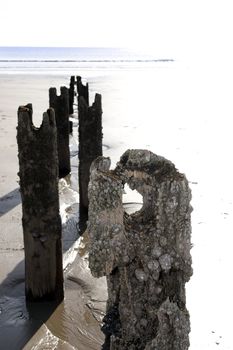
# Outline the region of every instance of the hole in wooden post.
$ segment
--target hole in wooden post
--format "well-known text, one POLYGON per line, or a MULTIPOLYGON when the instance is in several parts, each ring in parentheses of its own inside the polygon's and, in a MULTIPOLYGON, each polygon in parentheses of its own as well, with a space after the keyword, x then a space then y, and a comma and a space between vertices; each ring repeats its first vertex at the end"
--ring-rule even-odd
POLYGON ((123 202, 123 206, 126 213, 131 214, 132 214, 138 211, 142 208, 143 204, 143 198, 141 194, 136 190, 131 190, 127 183, 124 185, 123 202))

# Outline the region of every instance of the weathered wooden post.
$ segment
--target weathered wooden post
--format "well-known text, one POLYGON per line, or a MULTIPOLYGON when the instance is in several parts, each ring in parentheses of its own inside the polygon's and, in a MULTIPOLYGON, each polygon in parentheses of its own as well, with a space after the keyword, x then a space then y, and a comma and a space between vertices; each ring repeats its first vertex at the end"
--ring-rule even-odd
POLYGON ((88 106, 89 106, 89 87, 88 83, 85 85, 83 85, 81 76, 77 76, 76 79, 77 83, 77 87, 78 99, 82 96, 85 100, 88 106))
POLYGON ((100 93, 95 95, 95 100, 92 106, 89 108, 83 96, 80 97, 79 102, 78 108, 79 120, 79 182, 80 204, 80 215, 83 216, 84 220, 87 215, 88 209, 88 188, 90 168, 91 164, 95 158, 102 155, 102 110, 101 97, 100 93))
POLYGON ((107 276, 108 288, 109 295, 103 329, 106 335, 105 349, 118 350, 187 350, 189 346, 189 333, 190 329, 189 314, 186 308, 185 283, 189 280, 192 273, 190 249, 191 224, 190 219, 191 208, 190 204, 191 194, 186 177, 177 171, 174 165, 169 161, 146 150, 129 150, 123 154, 115 170, 109 172, 110 162, 108 158, 99 157, 92 163, 89 188, 89 215, 87 232, 89 233, 90 243, 89 266, 94 277, 107 276), (141 210, 130 215, 124 212, 122 202, 122 190, 125 183, 132 189, 136 189, 143 197, 143 206, 141 210))
POLYGON ((26 299, 30 301, 45 300, 54 300, 59 302, 64 298, 63 287, 63 271, 62 264, 61 221, 59 213, 58 178, 57 132, 55 117, 53 109, 49 109, 43 116, 43 121, 39 129, 33 126, 32 119, 32 105, 18 108, 18 123, 17 134, 19 165, 20 188, 22 200, 22 206, 23 216, 22 220, 24 237, 25 269, 26 299))
POLYGON ((71 76, 70 79, 69 96, 69 113, 70 115, 74 113, 73 107, 74 101, 75 92, 74 88, 75 84, 75 77, 73 76, 71 76))
POLYGON ((60 90, 61 94, 58 97, 56 88, 49 88, 49 105, 55 110, 55 114, 57 129, 57 138, 59 167, 59 177, 61 178, 65 176, 70 173, 71 169, 70 161, 69 138, 70 129, 69 120, 69 95, 67 87, 61 87, 60 90))

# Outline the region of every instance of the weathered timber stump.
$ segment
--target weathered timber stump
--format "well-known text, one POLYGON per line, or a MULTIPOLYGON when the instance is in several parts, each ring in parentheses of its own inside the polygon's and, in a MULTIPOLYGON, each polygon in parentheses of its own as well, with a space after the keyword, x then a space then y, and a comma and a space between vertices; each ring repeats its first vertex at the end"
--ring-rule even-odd
POLYGON ((74 104, 75 88, 75 77, 73 76, 71 76, 70 79, 69 96, 69 113, 70 115, 74 113, 73 104, 74 104))
POLYGON ((89 87, 88 83, 85 85, 83 85, 81 76, 77 76, 76 79, 77 83, 77 87, 78 99, 78 101, 80 97, 83 97, 85 100, 88 106, 89 106, 89 87))
POLYGON ((62 264, 61 221, 59 213, 58 178, 57 132, 54 112, 51 108, 43 116, 43 120, 42 125, 38 128, 34 127, 32 121, 32 105, 18 108, 18 122, 17 135, 19 166, 20 188, 22 200, 24 245, 25 257, 25 271, 26 299, 30 301, 45 300, 53 300, 60 302, 63 298, 63 271, 62 264))
POLYGON ((78 112, 79 118, 79 182, 80 204, 80 215, 85 219, 87 215, 88 209, 88 186, 90 175, 90 167, 93 160, 102 155, 102 108, 101 97, 100 93, 95 95, 95 100, 91 107, 88 107, 85 99, 81 96, 79 100, 78 112))
POLYGON ((129 150, 123 154, 115 170, 109 172, 110 162, 108 158, 99 157, 92 163, 89 187, 89 218, 87 230, 90 238, 90 245, 89 264, 92 274, 96 277, 107 276, 108 292, 107 312, 104 321, 103 331, 107 337, 103 349, 120 350, 187 350, 189 346, 189 335, 190 329, 189 314, 186 308, 185 283, 189 280, 192 273, 190 249, 191 229, 190 215, 192 210, 190 204, 191 194, 186 177, 178 172, 171 162, 146 150, 129 150), (127 183, 131 189, 136 189, 143 197, 143 207, 138 211, 130 215, 126 214, 123 209, 122 198, 123 185, 127 183))
POLYGON ((59 176, 60 178, 64 177, 70 173, 71 169, 70 161, 69 138, 70 129, 69 116, 69 98, 68 89, 65 87, 61 87, 60 90, 61 93, 58 97, 56 88, 49 88, 49 105, 55 110, 55 114, 57 129, 57 139, 58 137, 57 144, 58 148, 59 170, 59 176))

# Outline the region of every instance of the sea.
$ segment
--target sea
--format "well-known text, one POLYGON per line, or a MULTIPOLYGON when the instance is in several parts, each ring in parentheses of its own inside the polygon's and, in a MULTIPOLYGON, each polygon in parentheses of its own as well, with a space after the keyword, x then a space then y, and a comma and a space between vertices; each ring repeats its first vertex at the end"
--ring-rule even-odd
POLYGON ((79 69, 87 69, 91 70, 100 69, 106 69, 110 70, 121 69, 150 68, 159 63, 169 62, 173 62, 173 58, 161 57, 148 51, 142 51, 134 49, 118 48, 108 48, 72 47, 0 47, 0 73, 21 73, 48 74, 67 73, 79 69))

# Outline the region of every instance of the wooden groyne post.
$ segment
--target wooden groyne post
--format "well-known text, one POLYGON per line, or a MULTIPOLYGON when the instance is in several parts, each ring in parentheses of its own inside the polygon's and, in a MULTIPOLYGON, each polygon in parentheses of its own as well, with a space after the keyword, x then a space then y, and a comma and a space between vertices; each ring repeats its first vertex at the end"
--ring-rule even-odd
POLYGON ((63 287, 63 270, 62 266, 61 219, 59 213, 58 178, 57 130, 56 126, 55 117, 53 109, 49 109, 43 116, 43 120, 40 128, 33 127, 32 118, 32 105, 18 108, 18 122, 17 133, 19 168, 20 188, 22 200, 24 245, 25 257, 25 273, 26 299, 29 301, 35 301, 54 300, 58 302, 62 301, 64 296, 63 287))
POLYGON ((73 104, 74 104, 75 88, 75 76, 71 76, 70 79, 69 96, 69 113, 70 115, 74 113, 73 104))
POLYGON ((69 174, 71 170, 70 160, 69 139, 70 128, 69 121, 69 90, 65 87, 60 87, 60 96, 58 96, 56 88, 49 88, 49 105, 54 109, 55 113, 56 122, 57 128, 57 136, 58 140, 57 141, 58 150, 59 170, 59 177, 61 178, 69 174))
POLYGON ((89 266, 94 277, 107 276, 108 292, 107 312, 104 318, 103 330, 106 336, 104 349, 119 350, 188 350, 190 326, 189 314, 186 308, 185 285, 192 275, 191 258, 190 252, 191 246, 191 194, 186 177, 177 171, 173 163, 146 150, 128 150, 121 158, 115 170, 110 171, 110 158, 98 157, 92 164, 89 188, 89 214, 87 231, 90 239, 89 266), (125 214, 122 203, 122 184, 128 184, 131 189, 136 189, 143 197, 143 206, 141 210, 130 215, 125 214))
POLYGON ((79 99, 78 109, 79 123, 79 182, 80 204, 80 214, 84 221, 87 216, 88 210, 88 186, 90 175, 90 167, 93 160, 102 155, 102 108, 101 95, 96 93, 94 103, 89 108, 84 97, 82 95, 79 99))
POLYGON ((78 101, 80 97, 83 97, 85 100, 88 107, 89 105, 89 87, 88 82, 85 86, 82 82, 82 80, 81 76, 77 76, 76 78, 77 86, 77 91, 78 101))

